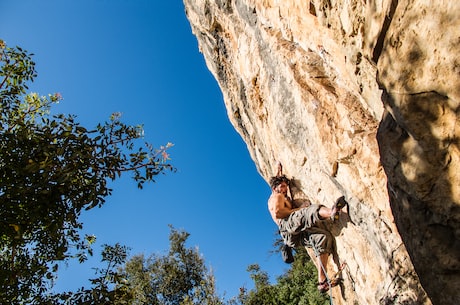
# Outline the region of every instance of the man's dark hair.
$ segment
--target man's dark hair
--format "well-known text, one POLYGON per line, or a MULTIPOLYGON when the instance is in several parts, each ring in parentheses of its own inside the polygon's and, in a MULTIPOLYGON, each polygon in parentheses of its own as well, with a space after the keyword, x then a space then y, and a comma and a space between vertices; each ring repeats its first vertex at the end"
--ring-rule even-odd
POLYGON ((290 180, 284 175, 280 176, 275 176, 270 179, 270 185, 271 189, 273 189, 283 182, 287 183, 288 185, 290 184, 290 180))

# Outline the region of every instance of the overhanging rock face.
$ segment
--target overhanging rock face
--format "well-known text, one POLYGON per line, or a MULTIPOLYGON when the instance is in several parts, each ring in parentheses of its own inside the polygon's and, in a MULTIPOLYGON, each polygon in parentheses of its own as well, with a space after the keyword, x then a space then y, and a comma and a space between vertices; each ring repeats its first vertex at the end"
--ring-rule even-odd
POLYGON ((300 194, 314 202, 330 206, 337 197, 344 194, 350 203, 350 217, 341 216, 340 222, 331 229, 336 236, 338 257, 348 263, 344 290, 334 289, 334 304, 460 304, 460 171, 459 167, 460 39, 460 1, 406 1, 318 0, 314 1, 244 0, 184 0, 187 15, 209 68, 219 83, 231 122, 244 139, 261 175, 267 180, 275 173, 276 161, 281 161, 288 176, 295 178, 300 194))

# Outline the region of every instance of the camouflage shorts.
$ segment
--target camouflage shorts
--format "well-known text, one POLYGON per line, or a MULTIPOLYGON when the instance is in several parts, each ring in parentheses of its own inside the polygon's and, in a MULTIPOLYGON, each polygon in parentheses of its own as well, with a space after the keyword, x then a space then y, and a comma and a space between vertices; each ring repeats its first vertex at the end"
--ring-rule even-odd
POLYGON ((285 243, 292 247, 300 247, 298 246, 311 247, 314 245, 316 250, 319 254, 326 253, 331 253, 333 248, 333 236, 329 231, 321 227, 320 223, 322 221, 319 216, 319 210, 322 205, 314 204, 304 208, 303 208, 294 212, 288 217, 280 221, 279 229, 285 243))

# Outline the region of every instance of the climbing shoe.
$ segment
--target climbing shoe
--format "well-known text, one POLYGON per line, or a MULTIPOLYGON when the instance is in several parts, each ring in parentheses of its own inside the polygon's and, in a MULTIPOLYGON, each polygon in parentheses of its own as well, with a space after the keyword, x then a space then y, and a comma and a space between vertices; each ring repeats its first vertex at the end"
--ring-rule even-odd
POLYGON ((328 291, 330 287, 327 281, 327 279, 326 279, 322 282, 318 283, 317 287, 319 291, 319 292, 324 293, 328 291))
POLYGON ((340 210, 348 204, 343 195, 342 197, 338 198, 332 208, 331 220, 333 221, 338 220, 340 212, 340 210))
POLYGON ((334 278, 328 282, 328 281, 326 278, 323 282, 319 283, 318 283, 317 287, 319 291, 319 292, 324 293, 328 291, 329 289, 338 285, 344 280, 340 278, 334 278))

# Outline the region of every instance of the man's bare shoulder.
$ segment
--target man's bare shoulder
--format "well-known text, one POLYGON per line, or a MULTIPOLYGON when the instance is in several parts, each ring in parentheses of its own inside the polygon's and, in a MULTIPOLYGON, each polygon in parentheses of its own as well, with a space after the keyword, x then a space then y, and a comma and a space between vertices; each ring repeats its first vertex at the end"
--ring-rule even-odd
POLYGON ((274 204, 284 202, 286 199, 284 195, 280 193, 272 193, 270 197, 268 203, 270 204, 274 204))

